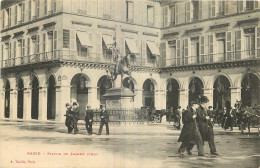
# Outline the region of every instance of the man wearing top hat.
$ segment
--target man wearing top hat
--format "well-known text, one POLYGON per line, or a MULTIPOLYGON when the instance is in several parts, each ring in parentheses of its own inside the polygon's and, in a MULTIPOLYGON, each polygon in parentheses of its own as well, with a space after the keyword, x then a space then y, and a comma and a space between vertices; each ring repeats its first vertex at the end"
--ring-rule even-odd
POLYGON ((209 112, 207 108, 207 104, 209 101, 207 97, 206 96, 202 96, 200 99, 200 104, 197 110, 197 121, 198 125, 203 141, 208 141, 209 146, 211 155, 219 155, 216 150, 215 144, 214 142, 214 138, 213 123, 212 125, 213 118, 211 118, 209 112))
POLYGON ((104 124, 106 127, 106 135, 109 135, 109 128, 108 124, 109 120, 109 116, 108 112, 105 108, 105 106, 101 105, 100 104, 100 109, 101 109, 100 113, 100 117, 101 119, 99 131, 97 135, 101 135, 103 128, 104 124))
POLYGON ((72 116, 73 120, 74 135, 75 133, 76 135, 78 131, 79 131, 77 127, 77 123, 79 119, 79 115, 80 109, 79 111, 78 103, 77 102, 73 102, 73 105, 71 111, 72 116))
POLYGON ((92 130, 93 116, 93 110, 92 110, 90 105, 87 105, 86 110, 85 123, 86 121, 86 128, 89 135, 92 135, 92 130))
POLYGON ((198 108, 198 101, 196 100, 191 102, 191 106, 185 110, 183 111, 182 115, 183 127, 181 131, 180 138, 179 136, 178 142, 182 142, 181 146, 179 147, 178 152, 180 153, 180 157, 184 157, 184 151, 186 150, 190 156, 192 154, 191 151, 194 145, 197 145, 198 155, 200 156, 204 156, 204 151, 202 138, 199 130, 197 124, 196 119, 197 115, 196 112, 196 108, 198 108))

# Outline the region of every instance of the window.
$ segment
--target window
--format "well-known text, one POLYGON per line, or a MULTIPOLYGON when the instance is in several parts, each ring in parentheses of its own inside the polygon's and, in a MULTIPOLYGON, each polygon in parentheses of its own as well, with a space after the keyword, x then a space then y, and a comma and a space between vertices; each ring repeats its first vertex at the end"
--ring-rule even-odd
POLYGON ((216 17, 216 2, 217 1, 213 0, 210 2, 210 17, 216 17))
MULTIPOLYGON (((197 21, 199 19, 199 15, 201 15, 198 13, 203 12, 201 10, 202 6, 200 5, 202 5, 202 1, 192 1, 192 4, 190 4, 194 7, 192 8, 193 10, 193 16, 192 21, 197 21)), ((202 13, 201 14, 202 16, 202 13)), ((201 16, 200 17, 201 19, 201 16)))
POLYGON ((14 41, 13 44, 13 57, 16 58, 16 41, 14 41))
POLYGON ((226 54, 226 60, 232 60, 232 32, 226 32, 226 52, 227 56, 226 54))
POLYGON ((16 4, 15 9, 15 25, 19 24, 18 23, 18 6, 16 4))
POLYGON ((170 25, 175 25, 175 6, 173 5, 169 7, 170 17, 170 25))
POLYGON ((184 39, 184 63, 185 65, 189 64, 189 39, 187 38, 188 39, 184 39))
POLYGON ((153 26, 154 24, 154 7, 152 6, 147 6, 147 21, 148 25, 153 26))
POLYGON ((249 11, 250 11, 254 9, 254 1, 252 0, 250 1, 246 1, 246 9, 244 10, 249 11))
POLYGON ((25 19, 25 3, 22 3, 21 6, 21 22, 24 23, 25 19))
POLYGON ((36 38, 37 45, 36 46, 36 53, 40 53, 40 35, 37 35, 36 38))
POLYGON ((43 47, 42 51, 45 52, 46 52, 46 35, 47 34, 43 33, 43 47))
POLYGON ((175 15, 176 19, 175 20, 175 24, 179 24, 179 5, 177 3, 175 7, 176 8, 175 11, 176 12, 175 15))
POLYGON ((84 56, 86 57, 88 53, 88 47, 92 47, 92 37, 91 35, 93 34, 85 32, 78 31, 76 32, 77 36, 76 40, 78 55, 80 56, 84 56))
POLYGON ((36 11, 35 9, 35 14, 36 18, 38 18, 40 13, 40 1, 39 0, 35 0, 35 4, 36 8, 35 6, 36 11))
POLYGON ((243 12, 244 11, 244 7, 243 0, 237 0, 237 11, 239 12, 243 12))
POLYGON ((126 17, 127 21, 128 22, 132 23, 134 19, 134 6, 133 2, 127 1, 127 10, 126 8, 127 12, 126 15, 127 19, 126 17))
POLYGON ((24 57, 25 55, 25 39, 22 39, 22 51, 21 56, 24 57))
POLYGON ((104 59, 108 59, 108 60, 112 58, 112 52, 111 47, 113 43, 113 39, 112 36, 108 35, 103 35, 102 38, 103 40, 102 41, 103 55, 104 59))
POLYGON ((198 17, 198 19, 201 20, 202 18, 203 9, 202 4, 203 6, 203 1, 198 1, 199 5, 199 9, 198 14, 199 12, 198 17))
POLYGON ((111 19, 111 0, 103 0, 103 7, 104 11, 103 16, 104 18, 111 19))
POLYGON ((46 16, 48 13, 48 0, 44 0, 44 15, 46 16))
POLYGON ((235 30, 235 59, 241 59, 241 53, 242 45, 241 47, 242 43, 241 40, 242 42, 241 36, 242 38, 242 34, 241 30, 237 30, 236 32, 235 30))
POLYGON ((255 28, 247 28, 249 29, 244 29, 245 43, 245 55, 246 53, 245 57, 248 58, 249 58, 255 55, 255 28))
POLYGON ((30 21, 32 18, 32 4, 31 0, 29 0, 28 3, 28 20, 30 21))
POLYGON ((7 11, 3 10, 2 11, 3 18, 2 23, 2 28, 5 29, 5 18, 6 20, 5 16, 5 12, 7 11))
POLYGON ((181 40, 177 40, 176 51, 176 63, 178 65, 176 66, 181 65, 181 40))
POLYGON ((258 53, 256 54, 259 59, 260 57, 260 27, 256 27, 256 45, 257 51, 256 52, 258 53))
POLYGON ((147 58, 149 63, 156 63, 156 56, 160 55, 159 49, 158 48, 155 43, 156 42, 148 41, 147 42, 147 58))
POLYGON ((57 1, 56 0, 52 0, 52 9, 53 13, 56 13, 57 11, 57 1))
POLYGON ((191 2, 187 2, 185 5, 185 16, 186 20, 185 18, 186 22, 190 22, 191 20, 191 2))
POLYGON ((218 3, 218 11, 217 16, 220 17, 218 16, 223 16, 224 15, 225 7, 225 1, 223 0, 219 0, 218 3))
POLYGON ((29 51, 31 50, 30 45, 31 39, 29 37, 27 40, 27 55, 29 56, 31 52, 29 51))
POLYGON ((208 42, 209 56, 209 60, 207 61, 212 62, 213 62, 214 56, 214 35, 209 35, 208 38, 208 42))
POLYGON ((7 10, 8 24, 7 27, 8 29, 11 25, 11 15, 12 11, 11 13, 11 8, 7 8, 6 10, 7 10))
POLYGON ((163 8, 163 27, 167 27, 169 25, 168 22, 168 6, 164 7, 163 8))
POLYGON ((204 63, 205 61, 205 36, 201 36, 200 39, 200 53, 201 63, 204 63))

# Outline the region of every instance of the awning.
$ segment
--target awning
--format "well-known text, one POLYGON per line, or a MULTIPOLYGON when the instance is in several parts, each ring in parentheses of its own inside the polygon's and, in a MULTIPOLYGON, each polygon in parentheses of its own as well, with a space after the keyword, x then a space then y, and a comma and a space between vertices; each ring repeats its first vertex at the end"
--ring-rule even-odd
POLYGON ((76 33, 79 40, 81 44, 81 46, 87 48, 88 47, 92 47, 92 44, 90 39, 89 38, 88 34, 86 32, 82 32, 78 31, 76 33))
POLYGON ((103 35, 103 39, 105 44, 108 49, 110 48, 113 43, 113 39, 112 36, 107 35, 103 35))
POLYGON ((157 48, 155 42, 147 41, 147 44, 150 50, 153 55, 160 55, 159 49, 157 48))
POLYGON ((139 52, 136 46, 135 40, 133 39, 125 39, 127 45, 129 49, 132 54, 139 54, 139 52))

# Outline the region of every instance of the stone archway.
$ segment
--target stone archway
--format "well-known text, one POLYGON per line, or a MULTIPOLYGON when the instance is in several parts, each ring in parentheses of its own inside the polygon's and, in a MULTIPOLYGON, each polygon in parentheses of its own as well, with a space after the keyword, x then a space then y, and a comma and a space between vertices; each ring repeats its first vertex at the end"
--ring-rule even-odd
POLYGON ((242 89, 241 90, 241 96, 242 104, 247 106, 251 106, 251 107, 255 105, 259 105, 260 103, 260 94, 259 87, 260 81, 258 77, 254 74, 250 73, 246 75, 245 75, 242 80, 241 85, 242 89))
POLYGON ((23 110, 24 98, 23 100, 24 96, 24 84, 22 79, 20 78, 18 82, 18 89, 17 104, 17 118, 18 118, 22 119, 23 117, 23 110))
POLYGON ((172 107, 176 110, 179 105, 179 91, 180 87, 178 81, 175 79, 172 78, 167 80, 167 86, 166 90, 167 88, 166 101, 166 108, 169 109, 172 107))
POLYGON ((225 107, 231 107, 231 92, 230 88, 231 86, 230 82, 228 78, 222 75, 221 75, 216 78, 216 79, 213 86, 214 87, 213 96, 213 108, 216 109, 223 109, 225 107))
POLYGON ((5 84, 5 110, 4 114, 5 118, 9 118, 10 116, 10 83, 8 79, 5 84))
POLYGON ((89 101, 89 90, 88 85, 89 87, 90 80, 88 76, 82 73, 80 73, 75 75, 74 76, 71 81, 71 102, 78 102, 79 104, 80 114, 80 119, 83 119, 85 115, 86 104, 87 105, 89 101))
POLYGON ((56 114, 56 84, 55 79, 53 75, 52 74, 49 78, 48 83, 48 91, 47 96, 48 94, 47 101, 47 120, 55 120, 56 114))
POLYGON ((143 106, 148 107, 155 107, 155 85, 154 81, 150 80, 152 79, 147 79, 144 81, 143 88, 143 99, 142 97, 143 106))
POLYGON ((204 93, 203 88, 203 83, 201 79, 197 77, 192 77, 194 78, 191 78, 189 85, 189 106, 190 104, 190 103, 196 99, 199 99, 203 94, 204 93))
POLYGON ((38 121, 39 113, 39 82, 36 76, 34 76, 32 82, 32 92, 31 103, 32 101, 31 106, 31 118, 33 119, 37 119, 38 121))
POLYGON ((100 100, 100 104, 105 104, 105 98, 103 96, 106 92, 108 89, 112 88, 112 82, 110 77, 106 75, 102 76, 98 81, 97 86, 98 87, 97 96, 98 100, 100 100))

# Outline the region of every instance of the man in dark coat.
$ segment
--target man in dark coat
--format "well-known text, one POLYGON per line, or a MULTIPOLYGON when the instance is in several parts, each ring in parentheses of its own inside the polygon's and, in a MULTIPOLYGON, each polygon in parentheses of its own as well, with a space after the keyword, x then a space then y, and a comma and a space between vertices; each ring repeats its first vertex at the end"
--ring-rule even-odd
POLYGON ((71 108, 72 108, 70 104, 68 103, 66 103, 66 109, 67 107, 66 113, 65 117, 66 116, 65 124, 68 128, 68 133, 71 133, 73 129, 72 124, 73 122, 72 121, 73 119, 71 115, 71 108))
POLYGON ((178 150, 178 151, 181 155, 183 158, 185 149, 186 149, 189 155, 191 155, 191 152, 190 152, 195 144, 197 145, 198 153, 199 156, 204 156, 204 151, 202 138, 198 129, 196 121, 196 107, 198 106, 196 102, 192 102, 191 104, 191 108, 189 108, 183 112, 182 116, 183 126, 178 142, 183 142, 178 150))
POLYGON ((78 130, 79 131, 77 127, 77 123, 79 119, 79 112, 80 112, 77 102, 75 102, 74 101, 73 106, 71 110, 72 118, 73 118, 73 122, 74 134, 77 134, 78 130))
POLYGON ((200 104, 198 109, 197 110, 197 121, 199 129, 200 132, 202 137, 203 141, 208 141, 210 150, 210 153, 213 155, 218 155, 218 153, 217 153, 214 141, 214 137, 213 124, 212 125, 213 118, 210 117, 209 112, 206 105, 207 105, 208 101, 209 101, 207 97, 206 96, 202 96, 200 99, 200 104))
POLYGON ((86 112, 85 120, 86 124, 86 128, 88 132, 89 135, 92 135, 92 130, 93 116, 93 110, 92 110, 90 105, 87 105, 86 112))
POLYGON ((109 116, 108 112, 103 105, 100 105, 100 109, 101 109, 100 113, 100 117, 101 119, 99 131, 97 135, 101 135, 103 128, 104 124, 106 127, 106 135, 109 135, 109 128, 108 124, 109 120, 109 116))

